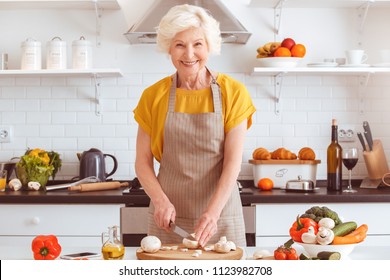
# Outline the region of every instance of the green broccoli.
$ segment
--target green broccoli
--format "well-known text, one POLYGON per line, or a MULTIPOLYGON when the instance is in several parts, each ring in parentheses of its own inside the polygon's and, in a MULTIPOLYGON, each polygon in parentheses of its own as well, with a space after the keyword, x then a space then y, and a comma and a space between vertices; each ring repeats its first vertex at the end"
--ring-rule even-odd
POLYGON ((334 211, 325 206, 321 207, 319 206, 315 206, 305 211, 306 212, 299 217, 304 218, 310 218, 317 222, 318 223, 321 219, 326 217, 329 218, 333 219, 335 221, 335 225, 337 225, 341 223, 341 221, 337 213, 334 211))

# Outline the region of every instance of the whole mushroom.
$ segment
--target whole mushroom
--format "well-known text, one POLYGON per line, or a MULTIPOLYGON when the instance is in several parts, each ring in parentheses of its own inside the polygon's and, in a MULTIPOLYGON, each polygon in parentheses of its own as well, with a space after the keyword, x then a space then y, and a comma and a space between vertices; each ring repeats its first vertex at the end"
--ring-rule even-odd
POLYGON ((151 235, 152 236, 147 236, 142 239, 141 242, 141 249, 146 252, 149 253, 154 253, 158 251, 161 247, 162 244, 159 238, 151 235))

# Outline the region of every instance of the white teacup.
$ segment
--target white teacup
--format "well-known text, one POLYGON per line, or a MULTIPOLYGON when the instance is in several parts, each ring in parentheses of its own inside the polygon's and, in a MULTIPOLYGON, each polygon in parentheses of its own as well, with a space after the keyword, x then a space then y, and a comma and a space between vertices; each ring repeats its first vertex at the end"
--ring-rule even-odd
POLYGON ((347 63, 351 65, 358 65, 364 63, 368 58, 367 54, 363 51, 365 50, 347 50, 346 53, 347 63))

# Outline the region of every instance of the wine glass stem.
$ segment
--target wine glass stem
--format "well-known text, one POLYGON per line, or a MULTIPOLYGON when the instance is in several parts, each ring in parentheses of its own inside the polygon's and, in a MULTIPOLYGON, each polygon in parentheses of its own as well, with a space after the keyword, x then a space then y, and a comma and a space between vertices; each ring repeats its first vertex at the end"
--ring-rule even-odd
POLYGON ((349 172, 349 182, 348 189, 352 190, 350 189, 352 189, 351 180, 352 173, 352 169, 350 169, 349 172))

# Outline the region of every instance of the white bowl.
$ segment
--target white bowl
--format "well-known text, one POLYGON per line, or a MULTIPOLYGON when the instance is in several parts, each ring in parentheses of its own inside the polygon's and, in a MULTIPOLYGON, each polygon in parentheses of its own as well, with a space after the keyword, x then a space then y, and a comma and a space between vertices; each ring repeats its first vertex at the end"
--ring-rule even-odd
POLYGON ((267 57, 263 58, 258 58, 259 64, 262 67, 296 67, 298 64, 303 58, 297 57, 267 57))
POLYGON ((295 244, 297 244, 301 246, 308 255, 310 257, 315 258, 319 252, 325 251, 332 252, 338 252, 342 255, 341 256, 342 259, 347 257, 354 249, 359 243, 352 244, 338 245, 328 245, 312 244, 295 242, 295 244))

